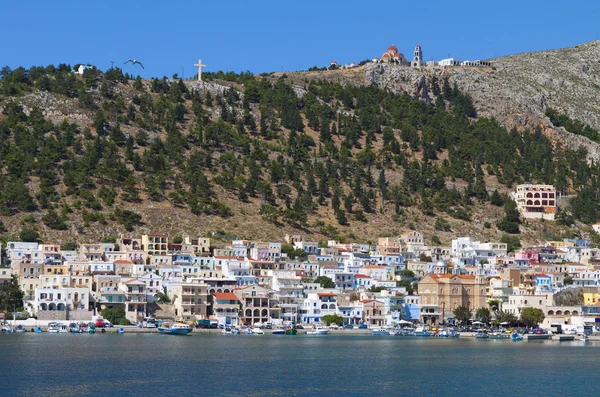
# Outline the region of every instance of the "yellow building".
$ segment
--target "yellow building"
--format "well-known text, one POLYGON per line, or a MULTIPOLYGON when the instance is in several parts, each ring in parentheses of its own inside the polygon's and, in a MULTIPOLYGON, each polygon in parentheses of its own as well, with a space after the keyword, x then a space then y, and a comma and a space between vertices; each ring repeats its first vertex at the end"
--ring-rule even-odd
POLYGON ((142 237, 142 250, 149 255, 167 255, 168 250, 169 238, 167 234, 143 234, 142 237))

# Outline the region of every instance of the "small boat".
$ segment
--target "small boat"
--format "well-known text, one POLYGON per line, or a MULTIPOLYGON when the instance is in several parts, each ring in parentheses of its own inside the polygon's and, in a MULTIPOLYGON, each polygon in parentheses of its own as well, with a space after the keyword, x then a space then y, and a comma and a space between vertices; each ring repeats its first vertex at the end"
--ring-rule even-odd
POLYGON ((314 335, 312 336, 319 335, 327 335, 329 332, 329 330, 322 327, 316 326, 313 330, 309 330, 305 333, 308 335, 314 335))
POLYGON ((489 339, 494 339, 499 340, 510 339, 511 337, 511 335, 503 332, 491 332, 493 333, 489 334, 489 339))
POLYGON ((240 330, 236 328, 232 328, 231 331, 232 334, 235 335, 240 335, 240 330))
POLYGON ((513 333, 511 336, 512 341, 522 341, 524 336, 518 333, 513 333))
POLYGON ((381 328, 377 329, 371 329, 371 334, 374 335, 389 336, 390 334, 390 332, 388 330, 381 328))
POLYGON ((70 326, 70 332, 73 333, 81 333, 83 332, 81 328, 76 324, 75 323, 71 323, 70 326))
POLYGON ((6 325, 1 328, 2 333, 7 333, 7 334, 15 332, 14 331, 14 329, 9 325, 6 325))
POLYGON ((95 334, 96 332, 96 327, 93 325, 91 325, 87 327, 87 330, 88 334, 95 334))
POLYGON ((165 334, 180 335, 186 335, 192 332, 193 328, 187 324, 181 323, 172 323, 174 324, 167 323, 163 323, 158 329, 159 333, 165 334))
POLYGON ((425 325, 421 327, 417 327, 414 332, 415 336, 420 337, 430 337, 432 334, 425 325))
POLYGON ((480 339, 489 339, 489 336, 487 332, 483 330, 480 330, 476 332, 475 338, 480 339))
POLYGON ((285 330, 281 329, 276 329, 271 332, 271 334, 276 335, 285 335, 285 330))
POLYGON ((123 334, 125 333, 125 329, 121 327, 117 330, 118 334, 123 334))
POLYGON ((293 328, 289 328, 285 330, 285 334, 288 335, 295 335, 297 334, 297 330, 293 328))
POLYGON ((438 335, 442 338, 453 338, 458 337, 461 335, 455 330, 452 329, 448 330, 444 330, 438 335))
POLYGON ((36 327, 34 330, 35 333, 42 333, 42 331, 41 327, 36 327))
POLYGON ((225 327, 225 328, 221 330, 221 334, 225 335, 229 334, 233 334, 232 329, 229 327, 225 327))
POLYGON ((48 333, 59 333, 59 328, 55 325, 50 325, 47 330, 48 333))
POLYGON ((14 331, 17 333, 24 333, 25 331, 24 327, 22 325, 18 325, 15 329, 14 331))
POLYGON ((256 328, 252 328, 252 332, 253 334, 262 335, 264 334, 264 331, 262 329, 255 327, 256 328))

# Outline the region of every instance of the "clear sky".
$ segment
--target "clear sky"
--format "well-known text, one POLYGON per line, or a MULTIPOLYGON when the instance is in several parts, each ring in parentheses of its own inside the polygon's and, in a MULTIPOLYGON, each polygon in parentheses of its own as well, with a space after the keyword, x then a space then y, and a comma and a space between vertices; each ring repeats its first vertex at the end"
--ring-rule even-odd
POLYGON ((393 43, 411 60, 415 44, 421 43, 425 60, 440 59, 450 56, 463 60, 484 59, 508 54, 571 46, 598 39, 600 7, 599 0, 509 0, 499 1, 447 0, 411 1, 400 0, 364 1, 303 0, 299 1, 234 0, 206 1, 102 0, 16 1, 0 1, 0 67, 6 65, 11 67, 68 63, 91 63, 102 69, 110 68, 112 60, 126 71, 146 77, 170 76, 175 73, 188 77, 196 72, 193 66, 200 57, 209 71, 226 70, 261 72, 302 70, 314 65, 324 66, 334 59, 343 64, 381 55, 393 43), (122 63, 131 58, 142 61, 146 70, 122 63))

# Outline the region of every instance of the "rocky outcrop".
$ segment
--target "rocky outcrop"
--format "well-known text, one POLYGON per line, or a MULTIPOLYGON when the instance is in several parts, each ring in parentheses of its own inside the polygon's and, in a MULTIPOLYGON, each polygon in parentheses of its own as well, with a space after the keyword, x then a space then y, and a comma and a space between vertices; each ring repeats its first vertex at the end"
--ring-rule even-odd
POLYGON ((555 142, 563 142, 565 146, 572 149, 585 148, 590 159, 600 162, 600 146, 587 138, 570 133, 563 128, 556 128, 544 114, 546 108, 549 107, 600 130, 600 42, 596 41, 565 49, 519 54, 493 59, 491 68, 457 67, 443 68, 439 67, 418 69, 390 64, 368 64, 363 67, 364 79, 394 92, 407 92, 413 96, 427 100, 433 99, 428 87, 433 77, 437 77, 440 82, 446 77, 461 90, 470 94, 480 116, 493 117, 508 127, 520 129, 540 127, 555 142))

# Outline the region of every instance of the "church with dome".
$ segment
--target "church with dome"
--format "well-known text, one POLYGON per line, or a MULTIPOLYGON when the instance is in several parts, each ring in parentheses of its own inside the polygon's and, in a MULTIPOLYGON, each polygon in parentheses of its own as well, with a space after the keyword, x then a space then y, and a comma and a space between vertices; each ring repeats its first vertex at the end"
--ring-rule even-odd
POLYGON ((395 45, 391 45, 387 50, 381 57, 381 61, 386 62, 391 62, 398 63, 402 65, 407 65, 408 63, 404 55, 398 51, 398 49, 395 45))

